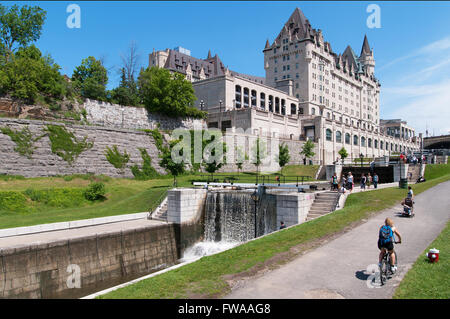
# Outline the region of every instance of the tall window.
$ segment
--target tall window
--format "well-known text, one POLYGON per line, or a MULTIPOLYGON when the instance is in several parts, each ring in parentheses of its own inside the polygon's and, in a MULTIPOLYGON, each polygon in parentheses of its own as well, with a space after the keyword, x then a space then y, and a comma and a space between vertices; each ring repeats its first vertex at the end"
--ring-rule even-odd
POLYGON ((350 135, 351 134, 347 133, 345 135, 345 142, 346 144, 350 144, 350 135))
POLYGON ((251 93, 251 105, 252 107, 256 107, 257 105, 257 92, 254 90, 252 90, 251 93))
POLYGON ((249 90, 248 88, 244 88, 244 108, 248 108, 249 106, 249 90))
POLYGON ((366 146, 366 141, 365 137, 361 137, 361 146, 365 146, 364 147, 366 146))
POLYGON ((235 91, 235 96, 236 104, 236 108, 241 108, 242 98, 242 91, 241 86, 237 85, 236 84, 235 91))
POLYGON ((353 145, 356 145, 357 147, 358 143, 358 137, 359 136, 355 135, 353 137, 353 145))
POLYGON ((378 149, 378 140, 375 139, 374 142, 374 148, 377 149, 378 149))
POLYGON ((274 104, 273 106, 274 101, 273 100, 273 96, 271 95, 269 95, 269 111, 272 112, 273 112, 273 108, 274 104))
POLYGON ((260 93, 260 107, 263 109, 265 109, 265 95, 264 93, 260 93))
POLYGON ((311 114, 314 115, 315 115, 315 108, 311 108, 311 114))
POLYGON ((326 140, 328 141, 332 141, 332 133, 331 129, 326 129, 326 140))
POLYGON ((370 137, 368 140, 368 147, 372 147, 372 140, 370 137))
POLYGON ((337 143, 341 143, 342 141, 341 142, 341 137, 342 135, 340 131, 336 131, 336 141, 337 143))
POLYGON ((290 112, 291 115, 295 115, 296 113, 296 105, 293 103, 291 103, 290 112))
POLYGON ((384 144, 383 146, 383 141, 380 141, 380 149, 383 150, 384 148, 383 149, 384 144))
POLYGON ((281 99, 281 114, 284 115, 286 114, 286 109, 285 100, 283 99, 281 99))
POLYGON ((278 113, 279 115, 280 111, 280 100, 277 96, 275 99, 275 113, 278 113))

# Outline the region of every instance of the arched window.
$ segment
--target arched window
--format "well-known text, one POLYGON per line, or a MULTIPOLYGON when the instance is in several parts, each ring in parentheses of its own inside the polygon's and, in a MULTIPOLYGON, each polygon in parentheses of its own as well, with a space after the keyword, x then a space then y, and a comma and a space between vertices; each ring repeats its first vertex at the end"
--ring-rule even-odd
POLYGON ((353 145, 358 145, 358 137, 359 136, 355 135, 353 137, 353 145))
POLYGON ((279 115, 280 111, 280 99, 277 97, 275 97, 275 113, 278 113, 279 115))
POLYGON ((383 141, 380 141, 380 149, 383 150, 383 145, 384 147, 383 142, 383 141))
POLYGON ((283 99, 281 99, 281 114, 284 115, 286 114, 286 109, 285 100, 283 99))
POLYGON ((336 131, 336 141, 337 143, 341 143, 342 141, 341 142, 341 137, 342 135, 340 131, 336 131))
POLYGON ((295 115, 296 113, 296 105, 293 103, 291 103, 291 107, 290 110, 291 108, 290 113, 291 115, 295 115))
POLYGON ((236 84, 235 91, 235 96, 236 104, 236 108, 241 108, 242 104, 242 91, 241 86, 237 85, 236 84))
POLYGON ((273 108, 274 104, 273 97, 272 95, 269 95, 269 111, 272 112, 273 112, 273 108))
POLYGON ((315 108, 311 108, 311 114, 314 115, 315 115, 315 108))
POLYGON ((326 140, 328 141, 332 141, 332 133, 331 129, 326 129, 326 140))
POLYGON ((351 134, 347 133, 345 135, 345 142, 346 144, 350 144, 350 138, 351 140, 350 136, 350 135, 351 134))
POLYGON ((361 137, 361 146, 365 146, 364 147, 366 146, 366 141, 365 137, 361 137))
POLYGON ((257 105, 257 92, 255 90, 251 90, 251 105, 252 107, 256 107, 257 105))
POLYGON ((260 93, 260 107, 263 109, 265 109, 265 95, 264 93, 260 93))
POLYGON ((249 106, 249 90, 248 88, 244 88, 244 100, 243 105, 244 103, 244 108, 248 108, 249 106))
POLYGON ((374 148, 377 149, 378 149, 378 140, 375 139, 374 142, 374 148))
POLYGON ((372 139, 370 138, 368 138, 368 147, 372 147, 372 139))

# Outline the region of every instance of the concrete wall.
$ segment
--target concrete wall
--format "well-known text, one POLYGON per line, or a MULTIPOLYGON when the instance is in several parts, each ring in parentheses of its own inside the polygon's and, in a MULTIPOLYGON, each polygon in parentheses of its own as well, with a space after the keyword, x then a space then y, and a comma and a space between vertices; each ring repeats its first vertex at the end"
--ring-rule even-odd
POLYGON ((291 226, 296 224, 300 224, 306 221, 306 218, 310 208, 315 198, 315 193, 300 193, 296 194, 277 194, 277 224, 279 225, 282 220, 287 226, 291 226))
MULTIPOLYGON (((33 144, 35 148, 31 159, 21 155, 14 150, 17 146, 8 135, 0 133, 0 174, 21 175, 28 177, 32 177, 91 173, 99 175, 103 174, 114 177, 133 177, 130 167, 136 164, 141 168, 142 158, 138 148, 145 148, 152 160, 152 165, 161 175, 166 173, 159 165, 158 151, 152 137, 141 131, 110 128, 94 126, 65 125, 66 129, 74 134, 79 141, 86 136, 87 140, 94 143, 93 147, 85 151, 70 165, 51 151, 51 144, 49 138, 45 136, 33 144), (106 146, 112 148, 115 144, 122 154, 125 150, 131 156, 123 175, 111 164, 107 160, 105 156, 106 146)), ((30 120, 0 118, 0 127, 8 127, 14 130, 21 130, 27 126, 34 138, 43 135, 46 125, 64 125, 61 123, 30 120)))
POLYGON ((49 243, 41 243, 18 247, 4 248, 0 250, 0 297, 5 298, 77 298, 108 287, 121 280, 133 278, 174 265, 179 257, 176 244, 176 231, 174 225, 167 224, 159 226, 148 226, 141 228, 127 231, 99 234, 93 236, 67 240, 63 239, 57 242, 49 243), (78 265, 80 270, 81 288, 69 288, 67 282, 72 273, 67 271, 69 265, 78 265))

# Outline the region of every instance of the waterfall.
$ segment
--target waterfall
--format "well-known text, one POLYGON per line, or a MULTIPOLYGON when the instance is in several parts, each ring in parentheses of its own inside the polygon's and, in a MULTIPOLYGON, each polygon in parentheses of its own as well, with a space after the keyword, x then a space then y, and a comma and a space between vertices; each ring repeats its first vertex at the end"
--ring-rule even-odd
MULTIPOLYGON (((207 194, 205 210, 205 240, 187 249, 182 260, 190 260, 215 253, 232 247, 238 244, 249 240, 255 238, 255 204, 251 197, 252 192, 240 191, 211 191, 207 194)), ((256 217, 257 223, 256 228, 258 237, 277 230, 276 201, 276 195, 264 194, 261 199, 257 203, 256 217)))

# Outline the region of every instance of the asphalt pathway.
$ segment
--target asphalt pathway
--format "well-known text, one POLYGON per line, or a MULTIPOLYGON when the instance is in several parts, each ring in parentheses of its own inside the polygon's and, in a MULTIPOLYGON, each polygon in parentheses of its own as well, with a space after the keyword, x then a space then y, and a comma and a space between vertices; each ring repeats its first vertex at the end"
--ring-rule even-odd
POLYGON ((422 253, 442 231, 450 217, 450 181, 438 185, 422 193, 415 198, 415 218, 407 218, 398 216, 402 209, 400 204, 383 212, 338 238, 297 258, 291 262, 279 268, 261 276, 241 283, 225 298, 274 299, 331 298, 374 299, 391 298, 401 280, 417 258, 426 258, 422 253), (399 268, 397 274, 388 281, 386 285, 380 287, 378 281, 371 282, 372 269, 377 269, 379 251, 377 247, 378 231, 386 217, 391 217, 402 236, 402 244, 394 246, 398 255, 399 268))

